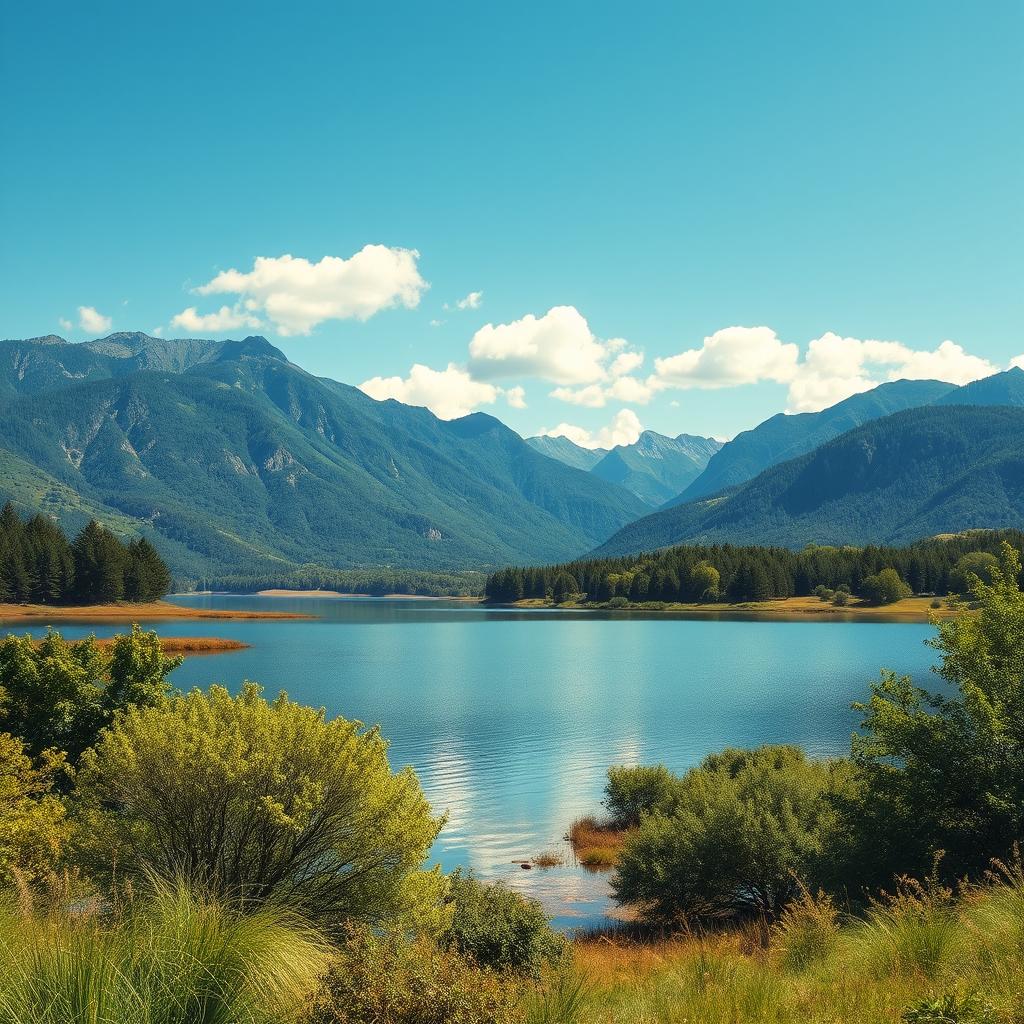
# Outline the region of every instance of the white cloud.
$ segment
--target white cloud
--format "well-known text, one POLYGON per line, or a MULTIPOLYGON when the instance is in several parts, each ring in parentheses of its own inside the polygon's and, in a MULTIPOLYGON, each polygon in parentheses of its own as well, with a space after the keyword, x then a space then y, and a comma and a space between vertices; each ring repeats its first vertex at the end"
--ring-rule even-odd
POLYGON ((644 355, 642 352, 631 351, 627 352, 623 352, 616 357, 609 368, 609 371, 612 377, 619 377, 631 373, 642 365, 644 361, 644 355))
POLYGON ((487 324, 476 332, 469 345, 470 372, 476 379, 485 380, 519 376, 538 377, 560 385, 590 384, 607 378, 606 363, 612 354, 622 349, 626 343, 620 338, 604 343, 593 335, 585 318, 573 306, 556 306, 540 317, 529 314, 518 320, 504 324, 487 324))
POLYGON ((58 321, 60 328, 66 332, 70 332, 74 327, 73 323, 66 318, 60 317, 58 321))
POLYGON ((700 348, 687 350, 676 355, 655 360, 657 378, 666 384, 681 388, 721 388, 767 380, 781 382, 788 382, 794 374, 799 354, 798 345, 782 342, 771 328, 734 326, 719 330, 705 339, 700 348))
POLYGON ((159 327, 155 327, 150 331, 151 335, 158 338, 162 338, 164 328, 161 326, 157 326, 159 327))
POLYGON ((586 407, 597 408, 603 407, 606 403, 606 391, 600 384, 593 384, 581 388, 575 389, 564 387, 557 388, 550 392, 550 397, 572 404, 586 407))
POLYGON ((482 305, 483 291, 473 291, 463 298, 456 301, 455 306, 458 310, 477 309, 482 305))
POLYGON ((416 250, 373 245, 367 245, 348 259, 328 255, 316 263, 289 255, 256 258, 252 271, 226 270, 195 291, 201 295, 236 294, 244 298, 244 306, 252 314, 263 311, 281 335, 307 334, 324 321, 350 319, 365 320, 382 310, 401 305, 407 308, 416 308, 427 285, 416 268, 419 254, 416 250))
POLYGON ((430 319, 429 324, 430 326, 436 328, 442 326, 446 321, 439 319, 430 319))
POLYGON ((234 330, 241 327, 250 328, 261 328, 263 324, 260 318, 246 310, 237 302, 232 308, 225 304, 216 312, 205 314, 198 314, 196 307, 189 307, 174 316, 171 321, 171 325, 192 332, 220 332, 234 330))
POLYGON ((110 330, 112 325, 112 319, 98 312, 94 307, 86 306, 78 306, 79 324, 82 330, 92 333, 102 333, 110 330))
POLYGON ((1012 359, 1009 365, 1009 368, 1019 368, 1024 369, 1024 353, 1012 359))
POLYGON ((639 419, 632 410, 624 409, 619 411, 608 425, 595 432, 591 432, 579 426, 563 422, 554 428, 541 430, 540 434, 546 436, 563 436, 581 447, 590 449, 601 448, 610 448, 620 445, 627 445, 635 443, 643 429, 639 419))
POLYGON ((664 384, 652 374, 646 381, 630 376, 618 377, 607 389, 607 397, 621 401, 639 404, 647 404, 658 390, 663 390, 664 384))
POLYGON ((514 386, 504 390, 504 396, 509 407, 516 409, 524 409, 528 407, 525 400, 525 389, 521 386, 514 386))
MULTIPOLYGON (((449 420, 466 415, 481 405, 494 403, 502 392, 499 387, 473 380, 467 372, 450 362, 445 370, 439 371, 421 364, 413 364, 408 377, 374 377, 358 386, 365 393, 376 400, 395 399, 407 405, 425 406, 441 419, 449 420)), ((523 399, 523 388, 515 388, 510 404, 523 399)))
POLYGON ((969 354, 958 344, 946 339, 933 350, 915 350, 900 342, 842 337, 830 331, 809 343, 805 357, 798 367, 789 385, 788 412, 818 411, 855 394, 869 390, 884 382, 902 379, 934 379, 960 385, 996 373, 999 368, 986 360, 969 354))

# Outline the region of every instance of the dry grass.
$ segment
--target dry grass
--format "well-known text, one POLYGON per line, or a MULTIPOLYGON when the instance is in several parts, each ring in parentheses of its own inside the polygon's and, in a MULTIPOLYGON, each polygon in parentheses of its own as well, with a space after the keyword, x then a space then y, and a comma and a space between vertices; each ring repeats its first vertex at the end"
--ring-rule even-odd
POLYGON ((545 851, 533 857, 532 862, 534 867, 542 869, 560 866, 564 865, 564 859, 562 855, 554 851, 545 851))
POLYGON ((610 869, 617 863, 618 857, 629 833, 625 830, 618 829, 591 816, 585 816, 574 820, 566 837, 571 844, 575 855, 580 864, 586 867, 598 870, 610 869))
POLYGON ((163 601, 144 603, 117 603, 71 606, 0 603, 0 623, 27 621, 49 623, 64 621, 111 622, 141 622, 198 619, 307 619, 315 616, 273 611, 248 611, 190 608, 163 601))

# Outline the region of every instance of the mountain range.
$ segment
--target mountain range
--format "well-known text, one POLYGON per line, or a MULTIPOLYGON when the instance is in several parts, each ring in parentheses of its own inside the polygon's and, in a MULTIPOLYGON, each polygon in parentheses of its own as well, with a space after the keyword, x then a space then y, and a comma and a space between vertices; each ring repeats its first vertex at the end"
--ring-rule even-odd
POLYGON ((541 455, 497 419, 481 413, 443 422, 425 409, 371 399, 358 389, 306 373, 261 337, 228 342, 156 339, 140 334, 115 334, 100 341, 73 345, 55 337, 0 343, 0 497, 30 511, 45 510, 74 530, 93 515, 124 533, 140 533, 154 540, 179 578, 245 571, 264 573, 312 563, 337 568, 369 565, 432 569, 483 568, 513 561, 562 559, 594 545, 648 508, 627 489, 541 455))
POLYGON ((586 449, 563 437, 538 436, 527 438, 527 442, 537 450, 568 465, 587 470, 599 478, 625 487, 650 506, 658 507, 676 496, 704 472, 711 458, 723 447, 723 443, 715 439, 685 434, 671 437, 648 430, 642 432, 634 444, 617 446, 612 449, 586 449))
POLYGON ((11 500, 23 512, 43 511, 74 531, 94 516, 124 536, 145 536, 155 543, 181 583, 218 575, 270 577, 310 566, 334 569, 381 567, 442 571, 567 561, 590 551, 609 556, 691 541, 774 544, 902 542, 973 527, 1019 526, 1024 516, 1024 372, 1016 368, 961 387, 934 381, 896 381, 859 394, 817 413, 775 416, 724 444, 711 438, 643 432, 635 443, 607 450, 582 448, 563 437, 522 437, 483 412, 445 422, 423 408, 372 399, 356 388, 307 373, 261 336, 241 340, 159 339, 136 333, 121 333, 77 345, 54 336, 0 343, 0 502, 11 500))

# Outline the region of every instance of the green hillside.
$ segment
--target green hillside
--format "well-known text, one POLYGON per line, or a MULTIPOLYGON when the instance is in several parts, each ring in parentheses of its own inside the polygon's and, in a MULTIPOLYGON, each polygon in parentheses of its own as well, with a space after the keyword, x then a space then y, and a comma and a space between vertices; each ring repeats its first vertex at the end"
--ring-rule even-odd
POLYGON ((748 483, 724 494, 661 510, 623 528, 593 553, 602 556, 625 554, 683 543, 767 544, 798 548, 810 543, 835 544, 904 543, 920 537, 975 528, 1018 527, 1024 520, 1024 409, 1004 407, 942 406, 907 410, 859 427, 807 454, 767 470, 748 483))
POLYGON ((116 529, 149 535, 178 576, 273 573, 311 564, 336 568, 376 565, 424 569, 485 568, 501 562, 566 558, 592 546, 643 512, 644 506, 626 490, 542 456, 494 418, 480 413, 446 423, 423 409, 372 400, 357 389, 312 376, 292 364, 262 338, 220 343, 163 342, 135 335, 104 340, 82 356, 53 341, 4 343, 22 354, 1 364, 9 397, 0 402, 0 500, 10 499, 24 509, 46 508, 73 529, 93 514, 116 529), (139 362, 179 366, 184 372, 129 369, 139 362), (17 379, 26 364, 37 369, 17 379), (71 378, 57 378, 77 366, 71 378))

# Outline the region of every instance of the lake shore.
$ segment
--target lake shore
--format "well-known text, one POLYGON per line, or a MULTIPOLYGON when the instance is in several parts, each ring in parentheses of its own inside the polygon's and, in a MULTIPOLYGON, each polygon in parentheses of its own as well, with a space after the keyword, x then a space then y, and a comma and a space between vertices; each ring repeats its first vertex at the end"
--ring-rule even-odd
MULTIPOLYGON (((163 653, 171 655, 203 656, 249 649, 252 645, 237 640, 215 637, 172 637, 160 636, 160 643, 163 653)), ((112 647, 116 637, 101 637, 94 642, 101 648, 108 648, 112 647)))
POLYGON ((374 595, 362 593, 353 593, 330 590, 297 590, 276 588, 258 591, 253 596, 291 598, 351 598, 426 601, 449 600, 464 600, 479 601, 479 598, 444 597, 428 595, 394 594, 374 595))
POLYGON ((192 608, 165 601, 142 603, 114 603, 70 606, 56 605, 0 603, 0 624, 23 622, 128 622, 186 620, 291 619, 308 619, 314 616, 278 611, 237 610, 192 608))
POLYGON ((950 608, 943 602, 939 608, 932 608, 933 597, 910 597, 888 605, 878 606, 856 601, 846 606, 835 606, 812 596, 775 599, 763 602, 721 603, 642 603, 619 609, 575 603, 556 604, 550 600, 530 599, 519 601, 504 607, 603 612, 684 613, 688 616, 697 616, 713 618, 734 617, 744 619, 762 619, 766 621, 832 621, 839 622, 862 621, 885 623, 928 623, 932 618, 947 619, 962 613, 963 608, 950 608))

